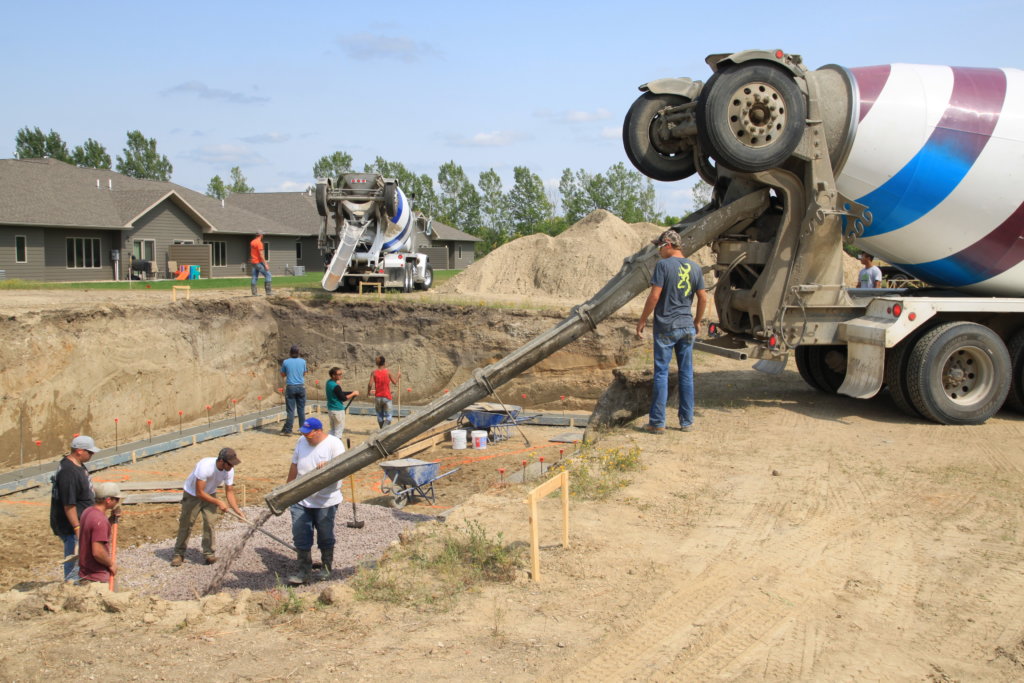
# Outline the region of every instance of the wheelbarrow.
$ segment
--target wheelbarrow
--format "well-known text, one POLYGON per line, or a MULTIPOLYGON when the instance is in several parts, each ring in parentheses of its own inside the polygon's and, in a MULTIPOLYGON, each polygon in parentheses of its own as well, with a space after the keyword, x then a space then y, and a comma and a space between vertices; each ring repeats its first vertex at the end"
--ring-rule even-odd
POLYGON ((455 473, 459 468, 452 469, 438 477, 439 462, 430 462, 412 458, 405 458, 380 463, 384 478, 381 488, 382 493, 390 496, 389 505, 396 509, 402 509, 414 494, 434 504, 435 500, 434 482, 455 473))
POLYGON ((475 403, 463 410, 458 420, 458 426, 463 427, 469 427, 476 430, 487 430, 489 442, 497 442, 511 438, 513 434, 513 428, 531 420, 537 416, 521 417, 522 407, 513 405, 508 406, 492 403, 475 403))

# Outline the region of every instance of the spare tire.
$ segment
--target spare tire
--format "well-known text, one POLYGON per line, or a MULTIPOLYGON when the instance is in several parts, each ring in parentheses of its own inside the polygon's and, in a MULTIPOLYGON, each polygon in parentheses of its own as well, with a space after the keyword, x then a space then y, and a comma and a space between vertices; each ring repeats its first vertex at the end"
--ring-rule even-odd
POLYGON ((779 66, 766 62, 751 62, 732 66, 714 74, 705 85, 698 101, 696 116, 701 150, 723 166, 739 172, 755 172, 777 167, 790 157, 801 140, 806 124, 806 101, 791 73, 779 66))
POLYGON ((667 108, 681 105, 691 101, 684 96, 644 92, 633 104, 628 111, 624 120, 622 132, 625 151, 632 164, 644 175, 659 181, 677 181, 693 175, 696 171, 693 149, 695 141, 691 138, 681 139, 671 137, 661 113, 667 108))

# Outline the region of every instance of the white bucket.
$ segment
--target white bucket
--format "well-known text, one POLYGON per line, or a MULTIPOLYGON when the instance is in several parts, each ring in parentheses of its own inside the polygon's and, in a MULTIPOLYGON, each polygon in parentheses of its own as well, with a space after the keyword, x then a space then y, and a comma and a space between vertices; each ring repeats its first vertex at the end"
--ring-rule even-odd
POLYGON ((488 434, 486 430, 473 430, 470 435, 472 440, 472 447, 476 449, 487 449, 488 434))
POLYGON ((451 430, 452 444, 452 448, 457 450, 466 449, 467 447, 467 434, 466 430, 451 430))

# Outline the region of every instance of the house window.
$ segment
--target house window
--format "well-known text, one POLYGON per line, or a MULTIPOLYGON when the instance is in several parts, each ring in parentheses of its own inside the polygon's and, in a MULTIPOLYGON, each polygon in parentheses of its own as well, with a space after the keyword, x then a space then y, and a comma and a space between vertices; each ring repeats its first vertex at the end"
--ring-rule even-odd
POLYGON ((195 244, 195 240, 173 240, 173 244, 178 245, 190 245, 195 244))
POLYGON ((204 240, 204 244, 212 245, 212 266, 226 266, 226 242, 222 241, 212 241, 204 240))
POLYGON ((301 241, 296 241, 295 248, 296 261, 301 263, 302 259, 302 245, 301 241))
POLYGON ((67 250, 67 268, 101 268, 100 249, 100 238, 67 238, 66 242, 67 250))
POLYGON ((149 239, 134 239, 132 247, 132 254, 135 261, 144 260, 152 262, 155 261, 155 240, 149 239))
POLYGON ((15 246, 16 263, 27 263, 27 237, 22 235, 17 235, 15 238, 16 245, 15 246))
POLYGON ((457 248, 457 255, 458 259, 462 259, 463 255, 462 249, 462 245, 458 245, 457 248))

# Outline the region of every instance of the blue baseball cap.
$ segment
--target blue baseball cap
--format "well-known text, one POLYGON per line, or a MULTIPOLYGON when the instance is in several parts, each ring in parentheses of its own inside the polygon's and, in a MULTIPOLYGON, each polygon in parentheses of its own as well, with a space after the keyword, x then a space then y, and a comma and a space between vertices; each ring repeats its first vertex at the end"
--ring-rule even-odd
POLYGON ((298 431, 305 435, 315 430, 323 430, 323 423, 317 418, 307 418, 298 431))

